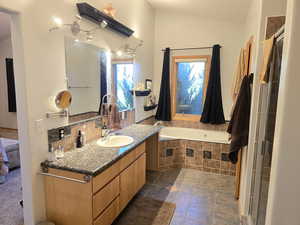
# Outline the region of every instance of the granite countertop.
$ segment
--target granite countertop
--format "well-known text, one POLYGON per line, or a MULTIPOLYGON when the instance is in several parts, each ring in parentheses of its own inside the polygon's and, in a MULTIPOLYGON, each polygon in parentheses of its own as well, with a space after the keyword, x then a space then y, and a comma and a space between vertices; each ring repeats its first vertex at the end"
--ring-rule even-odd
POLYGON ((95 176, 101 173, 101 172, 120 159, 148 138, 153 135, 159 132, 161 128, 160 126, 142 125, 138 124, 134 124, 126 128, 113 132, 117 135, 122 135, 131 136, 135 141, 131 144, 123 147, 117 148, 112 148, 102 147, 96 144, 97 140, 87 144, 82 148, 69 151, 65 153, 64 158, 51 162, 46 161, 42 163, 42 167, 60 169, 68 171, 75 172, 87 175, 95 176))

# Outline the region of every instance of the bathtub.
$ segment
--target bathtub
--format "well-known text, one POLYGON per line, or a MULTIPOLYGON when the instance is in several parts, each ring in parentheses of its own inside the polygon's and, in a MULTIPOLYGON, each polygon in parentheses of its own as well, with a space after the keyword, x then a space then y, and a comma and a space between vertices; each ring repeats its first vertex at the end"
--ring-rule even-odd
POLYGON ((223 131, 219 131, 207 130, 188 128, 170 127, 163 127, 160 132, 159 137, 160 135, 160 140, 177 140, 175 139, 186 140, 196 141, 207 142, 224 144, 228 144, 231 142, 227 139, 229 139, 229 135, 227 132, 223 131))

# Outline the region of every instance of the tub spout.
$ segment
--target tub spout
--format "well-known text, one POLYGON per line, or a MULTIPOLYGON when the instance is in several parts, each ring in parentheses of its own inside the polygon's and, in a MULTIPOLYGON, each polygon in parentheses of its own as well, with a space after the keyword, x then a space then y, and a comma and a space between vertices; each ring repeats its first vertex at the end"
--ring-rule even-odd
POLYGON ((163 124, 163 122, 162 121, 158 121, 152 126, 158 126, 163 124))

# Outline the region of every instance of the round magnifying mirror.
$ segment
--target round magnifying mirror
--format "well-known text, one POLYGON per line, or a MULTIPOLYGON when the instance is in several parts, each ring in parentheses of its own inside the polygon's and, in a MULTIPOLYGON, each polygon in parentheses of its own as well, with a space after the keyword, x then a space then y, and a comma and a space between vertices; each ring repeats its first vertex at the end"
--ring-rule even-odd
POLYGON ((66 90, 60 92, 58 92, 60 93, 56 96, 55 101, 56 106, 60 109, 65 109, 69 107, 72 101, 72 96, 70 92, 66 90))

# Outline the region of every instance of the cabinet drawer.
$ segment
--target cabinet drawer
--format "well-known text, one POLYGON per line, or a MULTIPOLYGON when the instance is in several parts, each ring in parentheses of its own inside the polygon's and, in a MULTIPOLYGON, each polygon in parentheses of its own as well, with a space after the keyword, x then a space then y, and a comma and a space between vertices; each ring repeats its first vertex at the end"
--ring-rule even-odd
POLYGON ((100 174, 96 176, 93 180, 93 193, 95 193, 97 192, 120 173, 120 162, 117 162, 110 167, 104 171, 100 174))
POLYGON ((109 206, 94 222, 94 225, 111 225, 118 215, 119 213, 119 197, 117 197, 109 206))
POLYGON ((113 180, 97 193, 93 196, 93 218, 95 219, 119 194, 120 192, 120 187, 119 176, 113 179, 113 180))
POLYGON ((132 163, 142 154, 145 152, 145 142, 144 142, 138 146, 124 157, 120 160, 120 168, 122 172, 125 169, 132 163))
POLYGON ((133 161, 134 163, 135 157, 135 150, 133 150, 125 156, 120 160, 120 171, 122 171, 128 167, 133 161))
POLYGON ((144 142, 138 146, 135 150, 135 156, 136 154, 135 158, 137 158, 144 153, 145 153, 145 147, 146 149, 145 145, 146 146, 145 142, 144 142))

